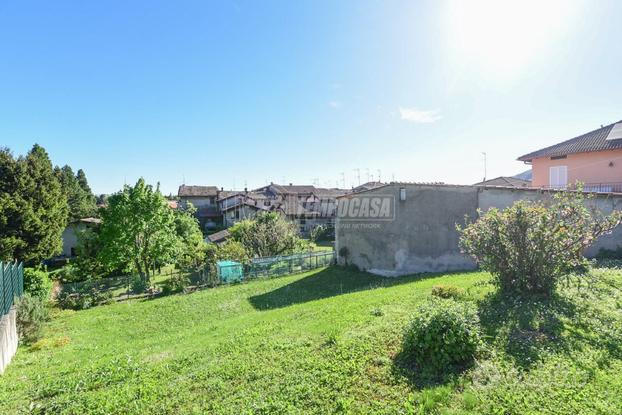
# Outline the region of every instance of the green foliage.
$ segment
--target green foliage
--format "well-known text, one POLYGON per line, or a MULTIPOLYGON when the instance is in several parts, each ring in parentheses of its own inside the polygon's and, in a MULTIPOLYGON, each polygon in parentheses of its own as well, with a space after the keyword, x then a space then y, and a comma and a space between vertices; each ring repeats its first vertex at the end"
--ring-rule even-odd
POLYGON ((176 232, 175 214, 168 206, 167 201, 157 187, 155 190, 141 178, 133 187, 126 185, 122 191, 113 195, 108 198, 108 207, 100 212, 103 220, 100 231, 101 253, 99 257, 103 264, 110 268, 120 268, 130 272, 137 273, 148 284, 152 269, 157 265, 173 262, 182 250, 182 243, 176 232))
POLYGON ((24 292, 27 293, 44 301, 49 300, 53 284, 52 280, 49 278, 49 274, 43 269, 31 268, 24 268, 24 292))
POLYGON ((34 343, 41 338, 43 323, 49 319, 49 311, 44 300, 40 297, 26 293, 16 302, 16 324, 18 333, 20 340, 28 344, 34 343))
POLYGON ((245 220, 237 223, 229 229, 232 239, 242 244, 250 257, 260 257, 282 255, 298 252, 304 246, 301 242, 297 228, 292 222, 286 220, 278 214, 273 212, 258 214, 253 220, 245 220))
POLYGON ((63 192, 66 196, 68 201, 68 221, 71 222, 83 218, 96 216, 97 212, 96 199, 92 193, 88 185, 85 173, 80 169, 75 176, 70 166, 66 165, 61 168, 56 167, 55 173, 61 184, 63 192))
POLYGON ((0 259, 8 260, 15 259, 32 264, 59 254, 63 248, 61 236, 67 222, 68 211, 67 198, 55 173, 47 153, 41 146, 35 144, 28 154, 15 160, 7 148, 0 151, 0 259))
POLYGON ((465 293, 463 289, 459 287, 452 285, 436 285, 432 287, 431 295, 436 297, 446 299, 451 299, 458 300, 464 297, 465 293))
POLYGON ((187 274, 183 273, 175 273, 165 282, 163 290, 164 294, 167 294, 181 291, 190 285, 190 280, 187 274))
POLYGON ((100 286, 99 281, 95 280, 77 284, 72 284, 65 288, 58 294, 57 303, 60 308, 76 310, 83 310, 100 305, 109 304, 112 302, 112 293, 103 287, 100 286))
POLYGON ((405 354, 422 368, 435 371, 446 370, 456 365, 463 365, 472 363, 481 344, 479 320, 475 307, 468 303, 460 303, 453 300, 437 300, 427 302, 416 309, 414 316, 404 334, 403 347, 405 354))
POLYGON ((186 209, 181 208, 174 211, 176 233, 180 240, 181 249, 175 261, 182 269, 197 269, 204 264, 206 256, 206 244, 202 233, 200 229, 199 223, 194 214, 196 210, 190 203, 186 209))
POLYGON ((130 283, 130 287, 133 293, 136 294, 140 294, 145 292, 149 289, 150 285, 148 281, 147 281, 143 278, 137 275, 133 276, 130 283))
POLYGON ((512 206, 502 211, 494 208, 485 213, 480 213, 479 219, 463 228, 457 227, 461 234, 460 245, 463 252, 472 256, 484 270, 489 271, 494 277, 494 282, 503 292, 510 293, 551 295, 561 278, 579 270, 585 270, 586 261, 583 255, 584 250, 600 236, 608 233, 620 223, 622 212, 616 211, 606 218, 596 209, 590 209, 586 206, 591 198, 579 190, 578 192, 557 192, 550 203, 519 201, 512 206))
POLYGON ((329 240, 330 238, 330 229, 325 225, 318 225, 313 228, 310 233, 310 237, 311 241, 316 242, 329 240))

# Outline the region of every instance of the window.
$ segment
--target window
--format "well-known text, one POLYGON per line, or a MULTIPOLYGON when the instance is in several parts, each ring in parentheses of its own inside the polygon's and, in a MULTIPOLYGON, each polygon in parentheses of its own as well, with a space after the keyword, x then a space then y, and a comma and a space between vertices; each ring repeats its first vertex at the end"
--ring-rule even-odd
POLYGON ((550 168, 550 173, 549 182, 551 188, 555 188, 560 189, 566 188, 567 184, 567 166, 554 166, 550 168))

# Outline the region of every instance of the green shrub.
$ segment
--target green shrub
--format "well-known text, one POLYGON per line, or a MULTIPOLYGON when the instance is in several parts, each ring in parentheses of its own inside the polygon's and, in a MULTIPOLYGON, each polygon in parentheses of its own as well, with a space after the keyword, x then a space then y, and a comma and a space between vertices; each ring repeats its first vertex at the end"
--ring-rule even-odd
POLYGON ((148 281, 141 277, 137 275, 132 278, 130 285, 131 289, 133 293, 138 294, 146 292, 150 285, 148 281))
POLYGON ((49 300, 53 284, 52 280, 49 277, 47 272, 41 269, 31 268, 24 268, 24 292, 29 294, 32 296, 37 297, 44 301, 49 300))
POLYGON ((325 225, 316 225, 311 231, 309 235, 311 240, 311 241, 316 242, 329 240, 331 235, 330 229, 325 225))
POLYGON ((431 295, 436 297, 446 299, 453 299, 458 300, 464 296, 464 291, 462 288, 452 285, 436 285, 432 287, 431 295))
POLYGON ((554 195, 551 203, 519 201, 505 210, 491 209, 484 214, 479 213, 479 219, 463 228, 458 226, 461 235, 460 246, 463 252, 472 256, 481 267, 493 274, 493 282, 503 293, 538 294, 550 296, 559 281, 566 276, 586 269, 586 260, 583 255, 584 250, 600 236, 609 233, 620 223, 622 212, 616 211, 607 217, 594 208, 587 208, 587 201, 592 198, 580 191, 574 192, 559 192, 554 195))
POLYGON ((40 297, 26 293, 16 302, 16 324, 18 333, 21 340, 28 344, 33 343, 40 339, 43 323, 49 319, 49 311, 46 305, 45 300, 40 297))
POLYGON ((66 309, 81 310, 90 308, 99 305, 108 304, 112 302, 112 293, 99 285, 97 281, 88 281, 84 283, 67 286, 58 294, 57 301, 59 307, 66 309))
POLYGON ((477 313, 473 305, 466 303, 460 303, 453 300, 432 300, 418 307, 412 320, 406 330, 404 335, 403 348, 405 355, 423 368, 434 370, 444 370, 453 366, 467 364, 472 362, 481 343, 479 321, 477 313))
POLYGON ((168 294, 181 291, 185 288, 190 284, 190 280, 187 274, 183 273, 176 273, 171 276, 169 280, 168 279, 164 285, 163 290, 163 294, 168 294))

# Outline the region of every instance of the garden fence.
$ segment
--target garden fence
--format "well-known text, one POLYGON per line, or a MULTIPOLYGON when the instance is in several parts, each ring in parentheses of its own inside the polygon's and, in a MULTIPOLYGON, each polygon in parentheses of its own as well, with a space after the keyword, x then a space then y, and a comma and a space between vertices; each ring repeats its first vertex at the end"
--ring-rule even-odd
POLYGON ((4 263, 0 261, 0 317, 8 313, 13 305, 16 298, 22 296, 24 279, 23 274, 23 263, 4 263))
MULTIPOLYGON (((248 279, 264 277, 272 277, 296 273, 331 265, 335 262, 335 255, 334 251, 313 252, 301 253, 291 255, 254 258, 248 264, 243 266, 243 274, 242 279, 248 279)), ((241 264, 232 262, 229 265, 223 262, 219 266, 219 275, 226 275, 233 272, 233 267, 239 267, 241 264), (228 272, 227 267, 232 267, 231 272, 228 272)))

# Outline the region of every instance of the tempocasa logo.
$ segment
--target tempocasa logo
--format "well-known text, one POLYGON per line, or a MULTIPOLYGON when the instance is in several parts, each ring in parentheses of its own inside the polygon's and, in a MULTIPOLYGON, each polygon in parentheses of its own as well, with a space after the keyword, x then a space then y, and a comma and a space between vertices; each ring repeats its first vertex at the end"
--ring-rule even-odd
POLYGON ((366 195, 360 194, 338 199, 337 211, 337 215, 340 220, 354 220, 359 221, 363 220, 378 221, 390 221, 395 219, 395 196, 391 195, 366 195))

